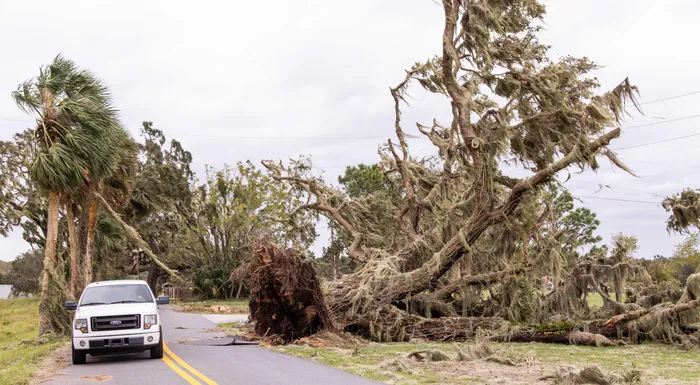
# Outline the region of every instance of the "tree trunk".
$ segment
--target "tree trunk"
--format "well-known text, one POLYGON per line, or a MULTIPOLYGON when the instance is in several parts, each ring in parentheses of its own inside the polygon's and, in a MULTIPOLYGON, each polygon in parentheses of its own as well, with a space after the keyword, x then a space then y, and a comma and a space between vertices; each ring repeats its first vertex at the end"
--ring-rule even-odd
POLYGON ((85 252, 84 267, 84 275, 85 285, 89 284, 92 280, 93 271, 92 262, 93 250, 96 227, 97 215, 97 207, 95 198, 91 197, 89 205, 89 210, 87 228, 87 236, 85 252))
POLYGON ((574 345, 595 346, 616 346, 617 344, 602 334, 596 334, 588 332, 572 331, 561 333, 533 332, 525 331, 519 331, 512 334, 506 338, 501 339, 504 341, 513 342, 526 342, 553 343, 574 345))
POLYGON ((65 297, 65 288, 59 269, 57 255, 58 220, 59 212, 60 199, 58 191, 51 191, 49 195, 48 218, 48 223, 43 270, 42 274, 40 300, 39 313, 39 335, 41 335, 52 332, 59 334, 68 334, 70 331, 70 321, 67 313, 62 307, 62 302, 65 297))
POLYGON ((68 201, 66 204, 66 209, 69 239, 70 272, 70 297, 74 299, 77 298, 77 294, 79 291, 79 280, 80 276, 79 267, 79 255, 80 255, 78 234, 76 228, 73 202, 68 201))
POLYGON ((333 280, 337 280, 338 276, 339 254, 333 253, 331 262, 332 272, 332 276, 333 280))
MULTIPOLYGON (((241 296, 241 294, 243 286, 243 281, 240 281, 239 286, 236 295, 236 297, 234 298, 239 299, 241 296)), ((233 290, 233 286, 232 284, 232 288, 233 290)))
POLYGON ((162 273, 162 271, 155 263, 151 263, 148 271, 148 275, 147 282, 149 286, 155 295, 158 295, 157 290, 157 285, 158 279, 162 273))

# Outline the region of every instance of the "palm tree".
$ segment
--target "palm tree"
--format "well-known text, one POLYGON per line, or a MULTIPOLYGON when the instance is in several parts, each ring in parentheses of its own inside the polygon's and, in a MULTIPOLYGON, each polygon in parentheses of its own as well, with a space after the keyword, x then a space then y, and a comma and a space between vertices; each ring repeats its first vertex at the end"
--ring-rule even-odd
MULTIPOLYGON (((54 332, 65 333, 70 331, 67 313, 61 309, 65 291, 63 280, 58 272, 57 248, 57 232, 60 200, 62 195, 67 201, 67 208, 71 203, 70 197, 88 196, 95 205, 92 192, 99 181, 113 174, 125 143, 131 139, 120 123, 117 112, 112 106, 110 93, 100 80, 88 71, 80 69, 71 61, 59 55, 49 65, 41 67, 38 76, 21 84, 12 95, 18 106, 27 113, 37 115, 35 134, 38 152, 30 169, 30 176, 49 195, 48 227, 41 287, 40 320, 39 333, 54 332)), ((77 239, 70 242, 71 248, 71 273, 72 281, 78 278, 78 256, 77 239)), ((69 226, 74 226, 73 208, 67 209, 69 226)), ((70 237, 76 237, 76 232, 74 228, 68 232, 70 237)), ((77 283, 70 288, 76 291, 77 283)))

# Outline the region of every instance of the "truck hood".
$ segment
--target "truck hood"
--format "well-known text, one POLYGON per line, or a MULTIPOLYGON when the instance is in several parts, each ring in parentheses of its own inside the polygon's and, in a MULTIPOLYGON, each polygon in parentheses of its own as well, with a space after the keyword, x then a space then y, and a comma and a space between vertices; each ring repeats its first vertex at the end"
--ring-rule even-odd
POLYGON ((110 316, 136 314, 157 314, 157 305, 154 303, 129 303, 127 304, 97 305, 87 306, 82 306, 76 311, 75 318, 88 318, 96 316, 110 316))

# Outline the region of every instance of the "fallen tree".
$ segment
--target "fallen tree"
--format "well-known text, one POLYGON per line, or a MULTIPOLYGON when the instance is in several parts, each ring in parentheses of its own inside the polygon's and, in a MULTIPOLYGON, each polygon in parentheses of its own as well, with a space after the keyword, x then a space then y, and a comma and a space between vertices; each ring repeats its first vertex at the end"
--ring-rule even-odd
MULTIPOLYGON (((607 314, 625 314, 647 308, 659 299, 638 303, 623 303, 623 289, 630 280, 649 285, 647 272, 631 258, 635 245, 623 236, 617 237, 612 251, 600 250, 584 257, 575 251, 580 244, 566 244, 565 237, 579 236, 578 229, 567 230, 554 206, 559 185, 557 175, 572 167, 598 169, 598 156, 606 156, 615 166, 632 173, 607 146, 621 134, 619 126, 628 102, 636 107, 636 88, 626 79, 607 93, 596 95, 597 82, 587 75, 597 66, 587 59, 565 58, 555 62, 547 57, 547 47, 537 42, 538 20, 544 16, 544 7, 536 0, 519 0, 514 2, 443 0, 444 18, 441 55, 413 66, 398 85, 390 90, 394 103, 396 141, 390 139, 380 149, 379 169, 391 192, 381 190, 352 196, 312 174, 309 159, 292 160, 290 164, 262 161, 274 179, 307 196, 307 203, 294 210, 290 216, 310 210, 324 216, 342 230, 348 256, 363 265, 357 271, 326 283, 323 294, 335 327, 359 333, 380 341, 400 341, 413 337, 442 341, 467 339, 474 328, 503 329, 508 321, 538 323, 556 316, 577 319, 589 310, 585 298, 592 290, 603 297, 607 314), (401 108, 410 85, 417 83, 428 92, 446 99, 452 114, 450 123, 417 124, 418 131, 433 143, 438 155, 420 159, 411 154, 401 118, 401 108), (503 164, 518 166, 530 176, 521 178, 507 176, 503 164), (555 288, 550 294, 540 295, 542 276, 551 278, 555 288), (477 317, 463 317, 479 311, 477 317)), ((546 338, 607 345, 607 335, 629 335, 632 328, 602 327, 606 334, 571 328, 566 336, 546 338)), ((527 329, 518 334, 509 334, 519 340, 542 340, 544 335, 527 329)))
POLYGON ((254 249, 255 255, 253 270, 251 281, 252 285, 251 294, 249 305, 251 314, 250 316, 255 325, 255 332, 261 336, 275 336, 287 342, 297 339, 331 328, 327 309, 323 297, 322 291, 314 269, 309 261, 303 261, 293 254, 292 250, 283 250, 265 241, 256 244, 254 249))

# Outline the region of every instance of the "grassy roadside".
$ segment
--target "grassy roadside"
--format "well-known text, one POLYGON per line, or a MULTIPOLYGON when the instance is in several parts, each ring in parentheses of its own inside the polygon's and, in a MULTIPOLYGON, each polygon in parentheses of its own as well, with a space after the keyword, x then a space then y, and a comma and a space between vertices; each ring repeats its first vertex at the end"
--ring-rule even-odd
POLYGON ((27 384, 34 373, 38 368, 44 357, 66 343, 67 338, 58 338, 37 340, 38 324, 38 298, 20 299, 0 300, 0 384, 10 384, 14 385, 27 384))
MULTIPOLYGON (((506 365, 481 359, 457 361, 457 353, 455 345, 447 343, 368 343, 355 346, 323 346, 319 347, 292 345, 267 347, 273 350, 311 360, 371 379, 397 385, 420 384, 552 384, 551 380, 545 381, 540 378, 553 373, 561 365, 573 365, 579 369, 596 364, 608 374, 613 373, 623 376, 634 370, 641 370, 641 382, 627 382, 637 384, 661 384, 666 385, 695 384, 700 378, 700 356, 697 352, 683 351, 667 346, 654 344, 609 348, 540 344, 490 343, 491 348, 516 361, 516 366, 506 365), (450 360, 439 362, 420 362, 407 358, 408 354, 422 350, 440 350, 448 356, 450 360)), ((469 345, 459 343, 460 349, 469 350, 469 345)))
POLYGON ((210 314, 248 314, 249 312, 248 299, 232 299, 230 300, 205 300, 201 301, 197 300, 172 300, 172 303, 180 307, 178 311, 187 313, 210 314))

